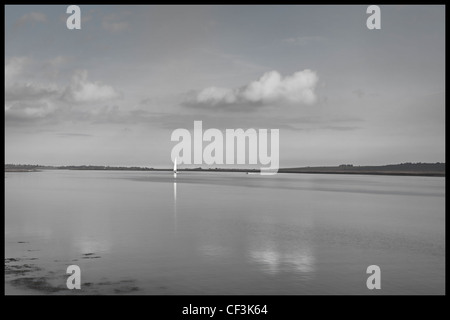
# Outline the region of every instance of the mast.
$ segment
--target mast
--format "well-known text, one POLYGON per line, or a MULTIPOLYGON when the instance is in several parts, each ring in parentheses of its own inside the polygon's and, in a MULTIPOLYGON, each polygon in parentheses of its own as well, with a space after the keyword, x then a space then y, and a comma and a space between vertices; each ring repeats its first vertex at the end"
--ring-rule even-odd
POLYGON ((178 177, 177 176, 177 158, 175 158, 173 171, 174 175, 174 178, 178 177))

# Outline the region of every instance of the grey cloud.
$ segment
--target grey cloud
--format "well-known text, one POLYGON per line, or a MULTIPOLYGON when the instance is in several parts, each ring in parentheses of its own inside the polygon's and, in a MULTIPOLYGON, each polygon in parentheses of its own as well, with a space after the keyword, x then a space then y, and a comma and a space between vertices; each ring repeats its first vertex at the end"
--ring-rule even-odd
POLYGON ((16 123, 17 122, 26 122, 37 121, 48 118, 53 118, 55 113, 58 111, 55 105, 47 101, 16 101, 5 104, 5 121, 7 125, 10 122, 16 123))
POLYGON ((22 73, 25 68, 31 61, 31 59, 27 57, 13 57, 11 58, 6 60, 5 63, 5 80, 6 84, 10 81, 11 81, 21 73, 22 73))
POLYGON ((58 95, 59 91, 56 86, 46 86, 40 85, 33 83, 28 83, 20 84, 17 83, 10 85, 5 88, 5 102, 13 101, 32 100, 37 100, 54 97, 58 95))
POLYGON ((46 15, 42 13, 38 12, 32 12, 22 16, 16 21, 15 25, 16 27, 20 27, 26 24, 27 23, 46 22, 48 21, 46 15))
POLYGON ((87 70, 75 70, 69 84, 65 86, 53 84, 48 84, 48 75, 56 76, 64 65, 69 60, 67 57, 57 56, 57 57, 39 62, 27 57, 14 57, 10 58, 5 61, 5 91, 7 99, 18 100, 32 98, 40 98, 41 96, 54 95, 58 93, 62 100, 73 103, 87 103, 108 101, 114 99, 122 98, 123 94, 111 86, 97 81, 92 81, 88 78, 88 74, 87 70), (45 78, 36 78, 35 74, 40 75, 44 74, 45 78))
POLYGON ((324 37, 318 36, 303 36, 299 37, 294 37, 283 39, 283 42, 293 45, 305 46, 308 45, 315 43, 320 43, 326 40, 324 37))
POLYGON ((322 128, 325 129, 326 129, 338 131, 350 131, 360 129, 360 127, 356 126, 337 126, 333 125, 335 126, 326 126, 322 128))
POLYGON ((78 133, 74 133, 65 132, 61 133, 56 133, 54 134, 58 136, 69 137, 90 137, 94 136, 90 134, 78 133))
POLYGON ((123 31, 129 28, 130 27, 128 23, 129 22, 121 21, 117 14, 112 14, 114 15, 109 15, 103 18, 102 21, 102 28, 108 31, 115 33, 123 31))
POLYGON ((365 93, 362 89, 357 89, 352 92, 360 99, 364 97, 365 93))

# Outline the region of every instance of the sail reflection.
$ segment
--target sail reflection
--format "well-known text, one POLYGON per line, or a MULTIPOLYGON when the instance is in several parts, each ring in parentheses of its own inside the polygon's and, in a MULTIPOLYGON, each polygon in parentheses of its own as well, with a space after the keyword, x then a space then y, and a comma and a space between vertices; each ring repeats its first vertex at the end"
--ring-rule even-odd
MULTIPOLYGON (((177 184, 175 181, 173 185, 174 195, 174 231, 176 237, 178 231, 177 214, 177 184)), ((176 173, 173 174, 176 175, 176 173)))

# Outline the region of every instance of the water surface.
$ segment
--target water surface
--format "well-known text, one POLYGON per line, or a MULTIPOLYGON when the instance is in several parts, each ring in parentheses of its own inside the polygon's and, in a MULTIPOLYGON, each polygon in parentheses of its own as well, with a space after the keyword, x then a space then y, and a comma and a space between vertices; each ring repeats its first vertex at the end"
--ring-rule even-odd
POLYGON ((444 294, 445 277, 445 179, 438 177, 418 177, 343 175, 285 174, 271 176, 249 175, 241 173, 180 173, 176 180, 167 172, 88 171, 47 170, 40 172, 5 172, 5 294, 296 294, 444 294), (80 266, 82 274, 82 289, 76 292, 66 289, 66 267, 72 264, 80 266), (375 292, 366 288, 367 267, 374 264, 380 266, 382 274, 382 289, 375 292))

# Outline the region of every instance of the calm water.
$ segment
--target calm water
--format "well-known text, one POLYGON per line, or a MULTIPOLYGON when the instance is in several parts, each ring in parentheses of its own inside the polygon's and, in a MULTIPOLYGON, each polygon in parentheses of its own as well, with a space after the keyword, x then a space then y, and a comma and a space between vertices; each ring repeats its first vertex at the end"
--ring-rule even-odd
POLYGON ((5 286, 6 294, 24 293, 37 294, 191 294, 443 294, 445 278, 445 179, 435 177, 281 174, 273 176, 247 175, 240 173, 180 173, 175 182, 171 173, 162 172, 64 171, 51 170, 31 173, 5 173, 5 286), (82 289, 76 292, 66 289, 66 268, 73 263, 81 267, 82 289), (366 268, 373 263, 381 268, 381 290, 368 290, 366 268))

